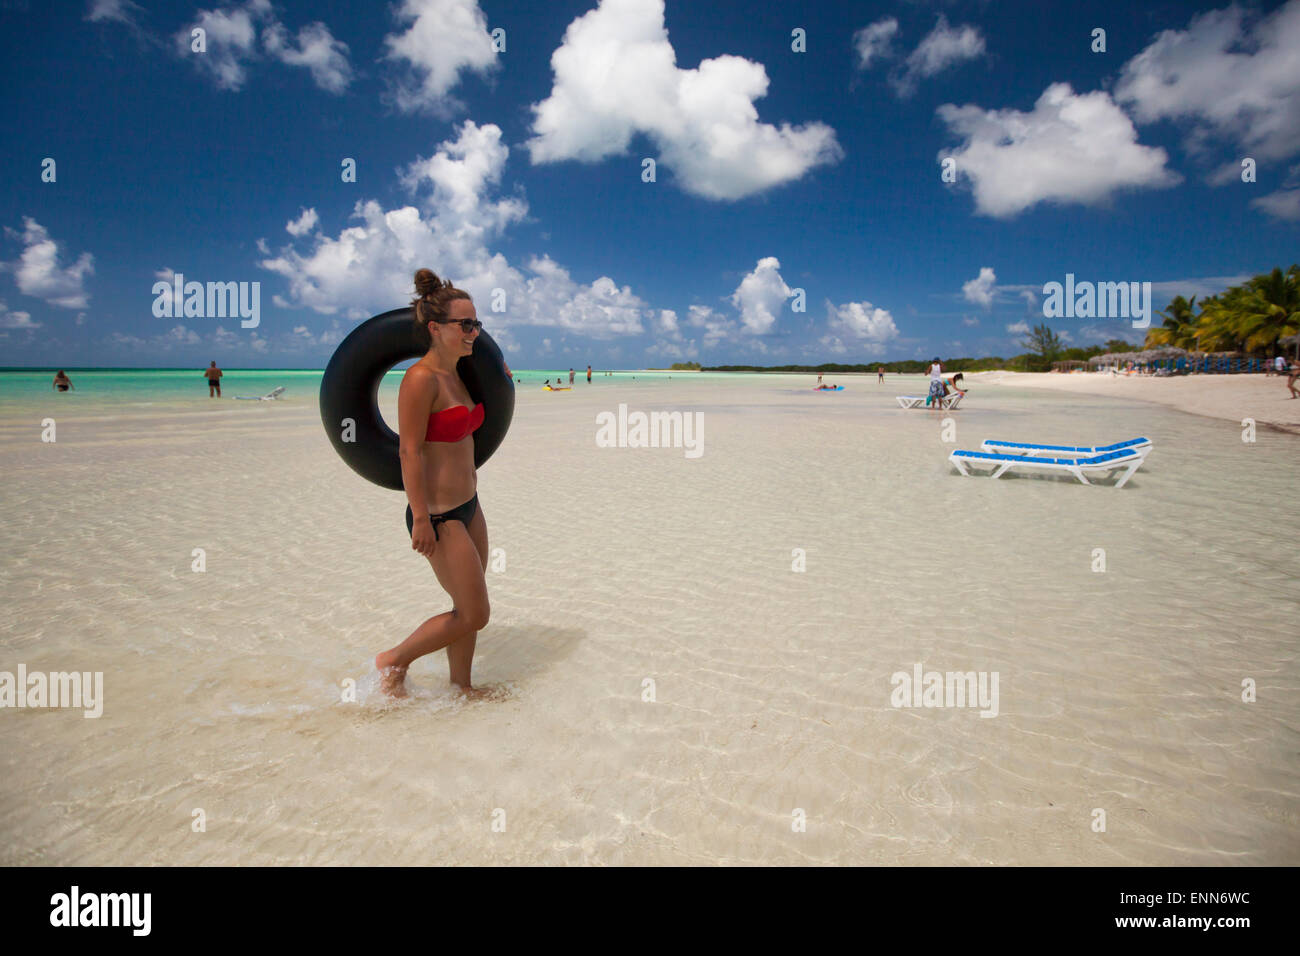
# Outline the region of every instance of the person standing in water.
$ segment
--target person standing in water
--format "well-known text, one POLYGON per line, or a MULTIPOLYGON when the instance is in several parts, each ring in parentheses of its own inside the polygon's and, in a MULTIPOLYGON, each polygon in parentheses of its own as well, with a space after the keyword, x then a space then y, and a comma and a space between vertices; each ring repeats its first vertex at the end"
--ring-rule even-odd
POLYGON ((67 391, 70 389, 75 390, 75 386, 71 382, 64 370, 60 369, 57 372, 53 380, 52 389, 62 392, 67 391))
POLYGON ((588 365, 586 371, 586 375, 587 383, 591 385, 592 377, 592 369, 590 365, 588 365))
POLYGON ((942 377, 942 365, 937 355, 932 361, 929 369, 930 381, 929 391, 926 403, 928 407, 933 402, 936 408, 941 407, 944 390, 944 385, 942 377))
POLYGON ((477 635, 489 622, 490 610, 485 575, 489 551, 485 518, 477 497, 473 434, 484 421, 483 404, 474 404, 457 370, 458 359, 470 355, 482 325, 469 295, 425 268, 415 272, 416 299, 412 302, 418 338, 429 345, 426 354, 406 371, 397 395, 402 482, 408 499, 406 519, 412 549, 425 556, 454 607, 425 620, 400 644, 375 656, 382 691, 397 697, 405 696, 405 677, 410 664, 421 656, 446 649, 450 681, 466 695, 483 696, 471 686, 471 673, 477 635))
POLYGON ((224 373, 217 366, 214 359, 204 374, 208 381, 209 389, 209 397, 221 397, 221 390, 220 379, 224 373))

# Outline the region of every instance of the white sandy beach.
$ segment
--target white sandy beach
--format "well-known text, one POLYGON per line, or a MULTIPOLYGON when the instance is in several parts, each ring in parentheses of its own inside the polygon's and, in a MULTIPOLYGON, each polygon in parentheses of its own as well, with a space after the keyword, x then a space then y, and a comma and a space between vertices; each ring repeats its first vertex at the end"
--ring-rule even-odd
POLYGON ((1293 431, 1300 429, 1300 399, 1292 399, 1286 386, 1287 376, 1241 375, 1198 375, 1161 377, 1102 373, 1025 373, 994 371, 965 375, 971 382, 1058 390, 1158 403, 1194 414, 1238 421, 1251 417, 1259 424, 1267 424, 1293 431))
POLYGON ((416 662, 413 699, 391 704, 375 692, 371 658, 448 604, 424 560, 409 550, 402 497, 355 477, 324 439, 314 395, 290 392, 283 403, 192 402, 102 410, 46 398, 4 407, 0 445, 5 487, 0 542, 0 669, 104 671, 104 716, 36 708, 0 710, 0 864, 1300 864, 1300 669, 1297 665, 1296 532, 1287 518, 1300 438, 1264 429, 1247 445, 1237 424, 1134 399, 1177 394, 1182 405, 1219 401, 1220 418, 1291 422, 1297 403, 1237 404, 1238 379, 1048 384, 1058 392, 974 379, 968 400, 952 415, 897 409, 892 395, 923 388, 918 379, 830 376, 845 392, 814 394, 810 376, 677 377, 548 393, 524 388, 507 442, 479 474, 481 503, 506 567, 489 575, 493 620, 479 638, 475 682, 506 687, 509 699, 465 704, 449 693, 441 655, 416 662), (1156 443, 1147 463, 1123 490, 1050 480, 960 478, 945 457, 984 438, 1102 443, 1143 433, 1156 443), (704 455, 689 460, 681 449, 596 448, 596 417, 619 407, 704 413, 704 455), (891 706, 891 675, 915 666, 999 674, 998 712, 891 706), (41 443, 40 420, 58 419, 58 443, 41 443), (359 681, 359 701, 340 700, 347 680, 359 681), (195 547, 206 550, 206 572, 191 571, 195 547), (1242 702, 1242 680, 1256 682, 1258 700, 1242 702), (955 423, 956 444, 942 441, 945 417, 955 423), (792 571, 794 549, 806 552, 806 571, 792 571))

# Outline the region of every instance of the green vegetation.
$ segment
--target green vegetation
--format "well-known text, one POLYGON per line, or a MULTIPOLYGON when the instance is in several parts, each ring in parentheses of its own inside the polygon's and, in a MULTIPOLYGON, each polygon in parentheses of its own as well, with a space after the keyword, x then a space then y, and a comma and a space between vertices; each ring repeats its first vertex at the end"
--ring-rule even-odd
POLYGON ((671 370, 676 371, 700 371, 701 369, 700 363, 696 362, 685 362, 683 363, 673 363, 671 366, 671 370))
MULTIPOLYGON (((1280 340, 1300 333, 1300 265, 1293 265, 1285 271, 1279 267, 1201 301, 1197 312, 1197 300, 1176 296, 1160 314, 1163 324, 1148 331, 1144 345, 1137 345, 1118 339, 1108 340, 1104 345, 1085 348, 1063 348, 1059 336, 1045 324, 1036 325, 1020 344, 1027 352, 1013 357, 951 358, 943 361, 945 372, 998 370, 1045 371, 1059 361, 1084 361, 1097 355, 1139 351, 1160 346, 1172 346, 1191 351, 1234 351, 1266 357, 1282 349, 1280 340)), ((708 371, 761 371, 807 373, 872 373, 882 366, 890 373, 921 374, 928 370, 929 360, 908 360, 846 364, 706 367, 708 371)))
POLYGON ((1196 310, 1196 300, 1177 296, 1160 314, 1163 318, 1162 326, 1149 330, 1146 341, 1148 347, 1169 346, 1198 351, 1234 351, 1267 355, 1279 349, 1279 340, 1300 333, 1300 265, 1293 265, 1285 272, 1279 267, 1201 301, 1199 314, 1196 310))
POLYGON ((1045 371, 1050 369, 1052 363, 1059 360, 1062 351, 1060 338, 1044 323, 1035 326, 1020 344, 1028 350, 1028 354, 1024 356, 1031 371, 1045 371))
MULTIPOLYGON (((765 367, 755 366, 727 366, 705 367, 706 371, 774 372, 795 373, 874 373, 882 366, 888 373, 923 374, 929 369, 929 360, 904 360, 899 361, 852 364, 829 363, 815 366, 793 365, 765 367)), ((1002 369, 1022 371, 1037 370, 1041 355, 1029 353, 1009 358, 995 356, 975 358, 949 358, 942 360, 945 372, 972 372, 1002 369)), ((1085 360, 1093 356, 1109 352, 1138 351, 1140 346, 1119 340, 1110 340, 1103 346, 1060 349, 1052 361, 1067 360, 1085 360)))

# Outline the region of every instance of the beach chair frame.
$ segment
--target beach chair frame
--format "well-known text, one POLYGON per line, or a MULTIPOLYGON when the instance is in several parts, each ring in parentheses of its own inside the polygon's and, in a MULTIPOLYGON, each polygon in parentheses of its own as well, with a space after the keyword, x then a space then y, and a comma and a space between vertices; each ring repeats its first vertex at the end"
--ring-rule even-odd
MULTIPOLYGON (((896 396, 896 400, 900 406, 905 409, 925 407, 926 396, 896 396)), ((957 408, 964 395, 960 393, 954 393, 941 399, 939 405, 941 409, 951 410, 957 408)))
POLYGON ((1075 446, 1014 442, 985 439, 981 446, 982 451, 988 453, 1063 458, 1087 458, 1119 451, 1132 450, 1145 456, 1152 448, 1151 439, 1144 437, 1139 437, 1103 446, 1075 446))
POLYGON ((972 466, 985 466, 992 468, 991 477, 998 478, 1013 470, 1039 470, 1059 474, 1069 474, 1083 484, 1090 485, 1087 474, 1100 475, 1123 470, 1114 488, 1122 488, 1146 459, 1146 453, 1135 450, 1118 451, 1084 458, 1064 458, 1024 455, 1014 455, 980 451, 954 450, 949 457, 950 463, 964 476, 972 476, 976 474, 972 466))

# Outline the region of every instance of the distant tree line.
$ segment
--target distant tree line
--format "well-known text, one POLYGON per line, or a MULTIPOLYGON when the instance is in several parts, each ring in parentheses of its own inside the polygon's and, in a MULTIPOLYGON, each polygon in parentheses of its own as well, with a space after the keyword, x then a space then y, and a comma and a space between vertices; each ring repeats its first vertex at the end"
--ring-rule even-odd
MULTIPOLYGON (((1232 351, 1267 356, 1282 348, 1281 340, 1300 334, 1300 265, 1293 265, 1285 271, 1279 267, 1201 301, 1198 311, 1195 300, 1177 296, 1158 314, 1163 320, 1161 327, 1150 329, 1142 346, 1114 338, 1100 346, 1064 348, 1059 336, 1044 323, 1035 326, 1019 344, 1027 351, 1012 357, 951 358, 942 361, 946 372, 1004 369, 1022 371, 1045 371, 1059 361, 1084 361, 1100 354, 1133 352, 1160 346, 1174 346, 1190 351, 1232 351)), ((705 367, 709 371, 762 371, 808 373, 871 373, 883 366, 887 372, 908 374, 925 373, 930 361, 905 360, 867 363, 769 366, 732 365, 705 367)))
MULTIPOLYGON (((1103 346, 1061 349, 1058 338, 1044 325, 1037 328, 1046 331, 1046 336, 1035 336, 1033 332, 1022 344, 1029 352, 1008 358, 993 356, 976 358, 964 357, 943 359, 943 368, 949 372, 971 372, 1001 369, 1024 371, 1047 370, 1052 362, 1064 360, 1083 360, 1109 352, 1137 351, 1142 347, 1120 340, 1110 340, 1103 346)), ((919 374, 928 371, 930 360, 903 360, 852 364, 828 363, 819 365, 751 366, 732 365, 705 367, 705 371, 760 371, 806 373, 875 373, 882 365, 888 373, 919 374)))

